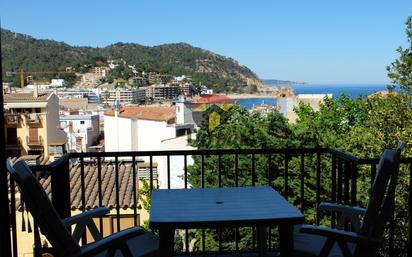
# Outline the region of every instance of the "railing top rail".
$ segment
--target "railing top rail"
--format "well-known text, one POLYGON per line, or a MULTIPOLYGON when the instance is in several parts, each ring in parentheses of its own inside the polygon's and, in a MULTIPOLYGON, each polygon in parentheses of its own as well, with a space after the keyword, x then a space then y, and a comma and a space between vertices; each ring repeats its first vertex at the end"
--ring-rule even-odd
MULTIPOLYGON (((374 158, 363 158, 359 159, 358 164, 375 164, 375 165, 379 163, 380 158, 378 157, 374 158)), ((412 164, 412 157, 405 157, 400 159, 400 163, 405 164, 412 164)))
POLYGON ((327 153, 329 149, 325 148, 282 148, 284 149, 278 148, 280 149, 211 149, 189 150, 177 150, 155 151, 139 151, 117 152, 90 152, 74 153, 70 153, 70 158, 93 157, 113 157, 118 156, 118 157, 147 156, 164 156, 171 155, 169 156, 180 155, 208 155, 231 154, 291 154, 314 153, 327 153))
POLYGON ((346 160, 358 163, 359 162, 359 158, 355 157, 355 156, 341 151, 334 148, 328 148, 328 152, 332 154, 336 155, 341 158, 346 160))
POLYGON ((35 165, 31 166, 32 171, 52 171, 57 169, 62 166, 61 165, 67 161, 69 161, 71 157, 69 152, 53 162, 49 164, 43 165, 35 165))

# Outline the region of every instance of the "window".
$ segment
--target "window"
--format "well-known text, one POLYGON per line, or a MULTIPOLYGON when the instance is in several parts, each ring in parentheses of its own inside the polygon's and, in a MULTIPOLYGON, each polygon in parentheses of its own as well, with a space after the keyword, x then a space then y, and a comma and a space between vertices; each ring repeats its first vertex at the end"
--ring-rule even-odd
POLYGON ((49 151, 49 155, 55 156, 59 156, 63 155, 63 146, 61 145, 52 145, 48 147, 49 151))
POLYGON ((41 108, 35 108, 35 113, 41 113, 41 108))
POLYGON ((85 124, 85 121, 80 121, 80 124, 83 125, 85 124))
POLYGON ((17 129, 15 128, 7 128, 7 138, 6 138, 8 146, 9 145, 16 145, 18 144, 17 135, 17 129))

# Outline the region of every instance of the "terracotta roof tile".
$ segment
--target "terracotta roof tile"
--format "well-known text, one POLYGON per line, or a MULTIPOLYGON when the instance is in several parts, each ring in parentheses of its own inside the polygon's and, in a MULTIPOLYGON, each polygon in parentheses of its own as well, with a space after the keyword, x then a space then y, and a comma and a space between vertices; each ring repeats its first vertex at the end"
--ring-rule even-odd
MULTIPOLYGON (((118 178, 119 186, 119 207, 125 209, 135 207, 133 192, 133 165, 129 162, 120 162, 118 168, 119 174, 118 178)), ((116 180, 115 163, 111 162, 101 162, 101 187, 102 205, 111 209, 117 207, 116 202, 116 180)), ((84 165, 85 205, 86 209, 90 209, 99 207, 99 194, 98 169, 96 163, 85 163, 84 165)), ((72 166, 70 173, 70 190, 71 210, 82 209, 81 169, 80 164, 72 166)), ((136 169, 137 173, 136 182, 136 191, 138 192, 138 186, 139 178, 148 178, 150 173, 150 168, 144 163, 136 163, 136 169)), ((49 172, 38 173, 38 179, 48 195, 51 199, 51 178, 49 172)), ((156 179, 157 171, 157 164, 153 163, 153 170, 156 179)), ((16 202, 16 209, 20 211, 20 201, 19 198, 16 202)), ((138 202, 138 195, 136 195, 136 199, 138 202)))
MULTIPOLYGON (((176 112, 174 107, 152 106, 124 106, 126 107, 121 107, 119 115, 120 117, 135 118, 144 120, 163 121, 169 121, 176 118, 176 112)), ((115 116, 114 110, 110 110, 104 114, 110 116, 115 116)))
POLYGON ((211 104, 214 103, 233 103, 234 101, 234 100, 225 95, 213 94, 211 95, 203 96, 195 99, 195 100, 192 102, 196 104, 205 103, 211 104))

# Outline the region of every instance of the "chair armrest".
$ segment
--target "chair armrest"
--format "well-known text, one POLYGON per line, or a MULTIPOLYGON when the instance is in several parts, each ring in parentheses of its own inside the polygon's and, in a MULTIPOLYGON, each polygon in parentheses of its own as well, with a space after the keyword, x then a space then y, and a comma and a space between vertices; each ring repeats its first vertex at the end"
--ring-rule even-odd
POLYGON ((367 245, 379 245, 383 242, 381 240, 369 238, 358 234, 353 232, 335 229, 323 227, 314 226, 310 225, 302 225, 300 229, 300 233, 305 233, 317 235, 325 237, 330 238, 336 241, 341 241, 357 243, 367 245))
POLYGON ((322 202, 319 206, 319 210, 333 211, 337 212, 348 213, 359 215, 364 215, 366 211, 366 209, 360 207, 354 206, 344 205, 333 203, 326 202, 322 202))
POLYGON ((146 232, 140 227, 133 227, 121 231, 106 237, 102 239, 91 244, 86 245, 80 248, 80 250, 69 257, 77 257, 94 256, 106 250, 113 249, 117 249, 118 246, 122 244, 126 244, 126 241, 131 238, 144 234, 146 232))
POLYGON ((100 217, 110 212, 110 210, 108 208, 104 207, 99 207, 76 215, 71 217, 66 218, 62 220, 63 223, 66 227, 80 223, 84 223, 89 221, 93 218, 98 217, 100 217))
POLYGON ((358 206, 340 205, 341 204, 322 202, 319 206, 319 210, 324 210, 338 212, 341 214, 338 221, 337 226, 338 229, 343 229, 347 221, 350 221, 354 228, 356 232, 359 232, 361 224, 361 220, 359 219, 359 215, 364 215, 366 211, 364 208, 356 207, 358 206))

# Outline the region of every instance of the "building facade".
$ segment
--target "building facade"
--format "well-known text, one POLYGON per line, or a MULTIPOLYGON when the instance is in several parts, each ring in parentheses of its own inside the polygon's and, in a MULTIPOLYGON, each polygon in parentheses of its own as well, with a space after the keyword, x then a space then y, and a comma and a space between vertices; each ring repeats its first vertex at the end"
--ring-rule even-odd
POLYGON ((7 138, 6 145, 7 152, 9 156, 31 155, 39 155, 48 156, 52 159, 59 157, 65 152, 66 137, 64 131, 61 130, 59 122, 59 101, 57 96, 53 93, 45 93, 39 94, 35 89, 33 93, 14 93, 4 95, 5 120, 4 124, 7 138))
POLYGON ((110 89, 106 90, 101 93, 101 99, 103 104, 111 106, 114 106, 115 102, 119 101, 120 104, 124 104, 137 103, 145 100, 146 91, 142 88, 138 88, 134 89, 110 89))
POLYGON ((99 117, 98 113, 93 115, 68 115, 60 116, 60 122, 61 126, 67 134, 67 150, 77 152, 87 152, 89 147, 91 147, 97 140, 100 134, 99 123, 99 117))

